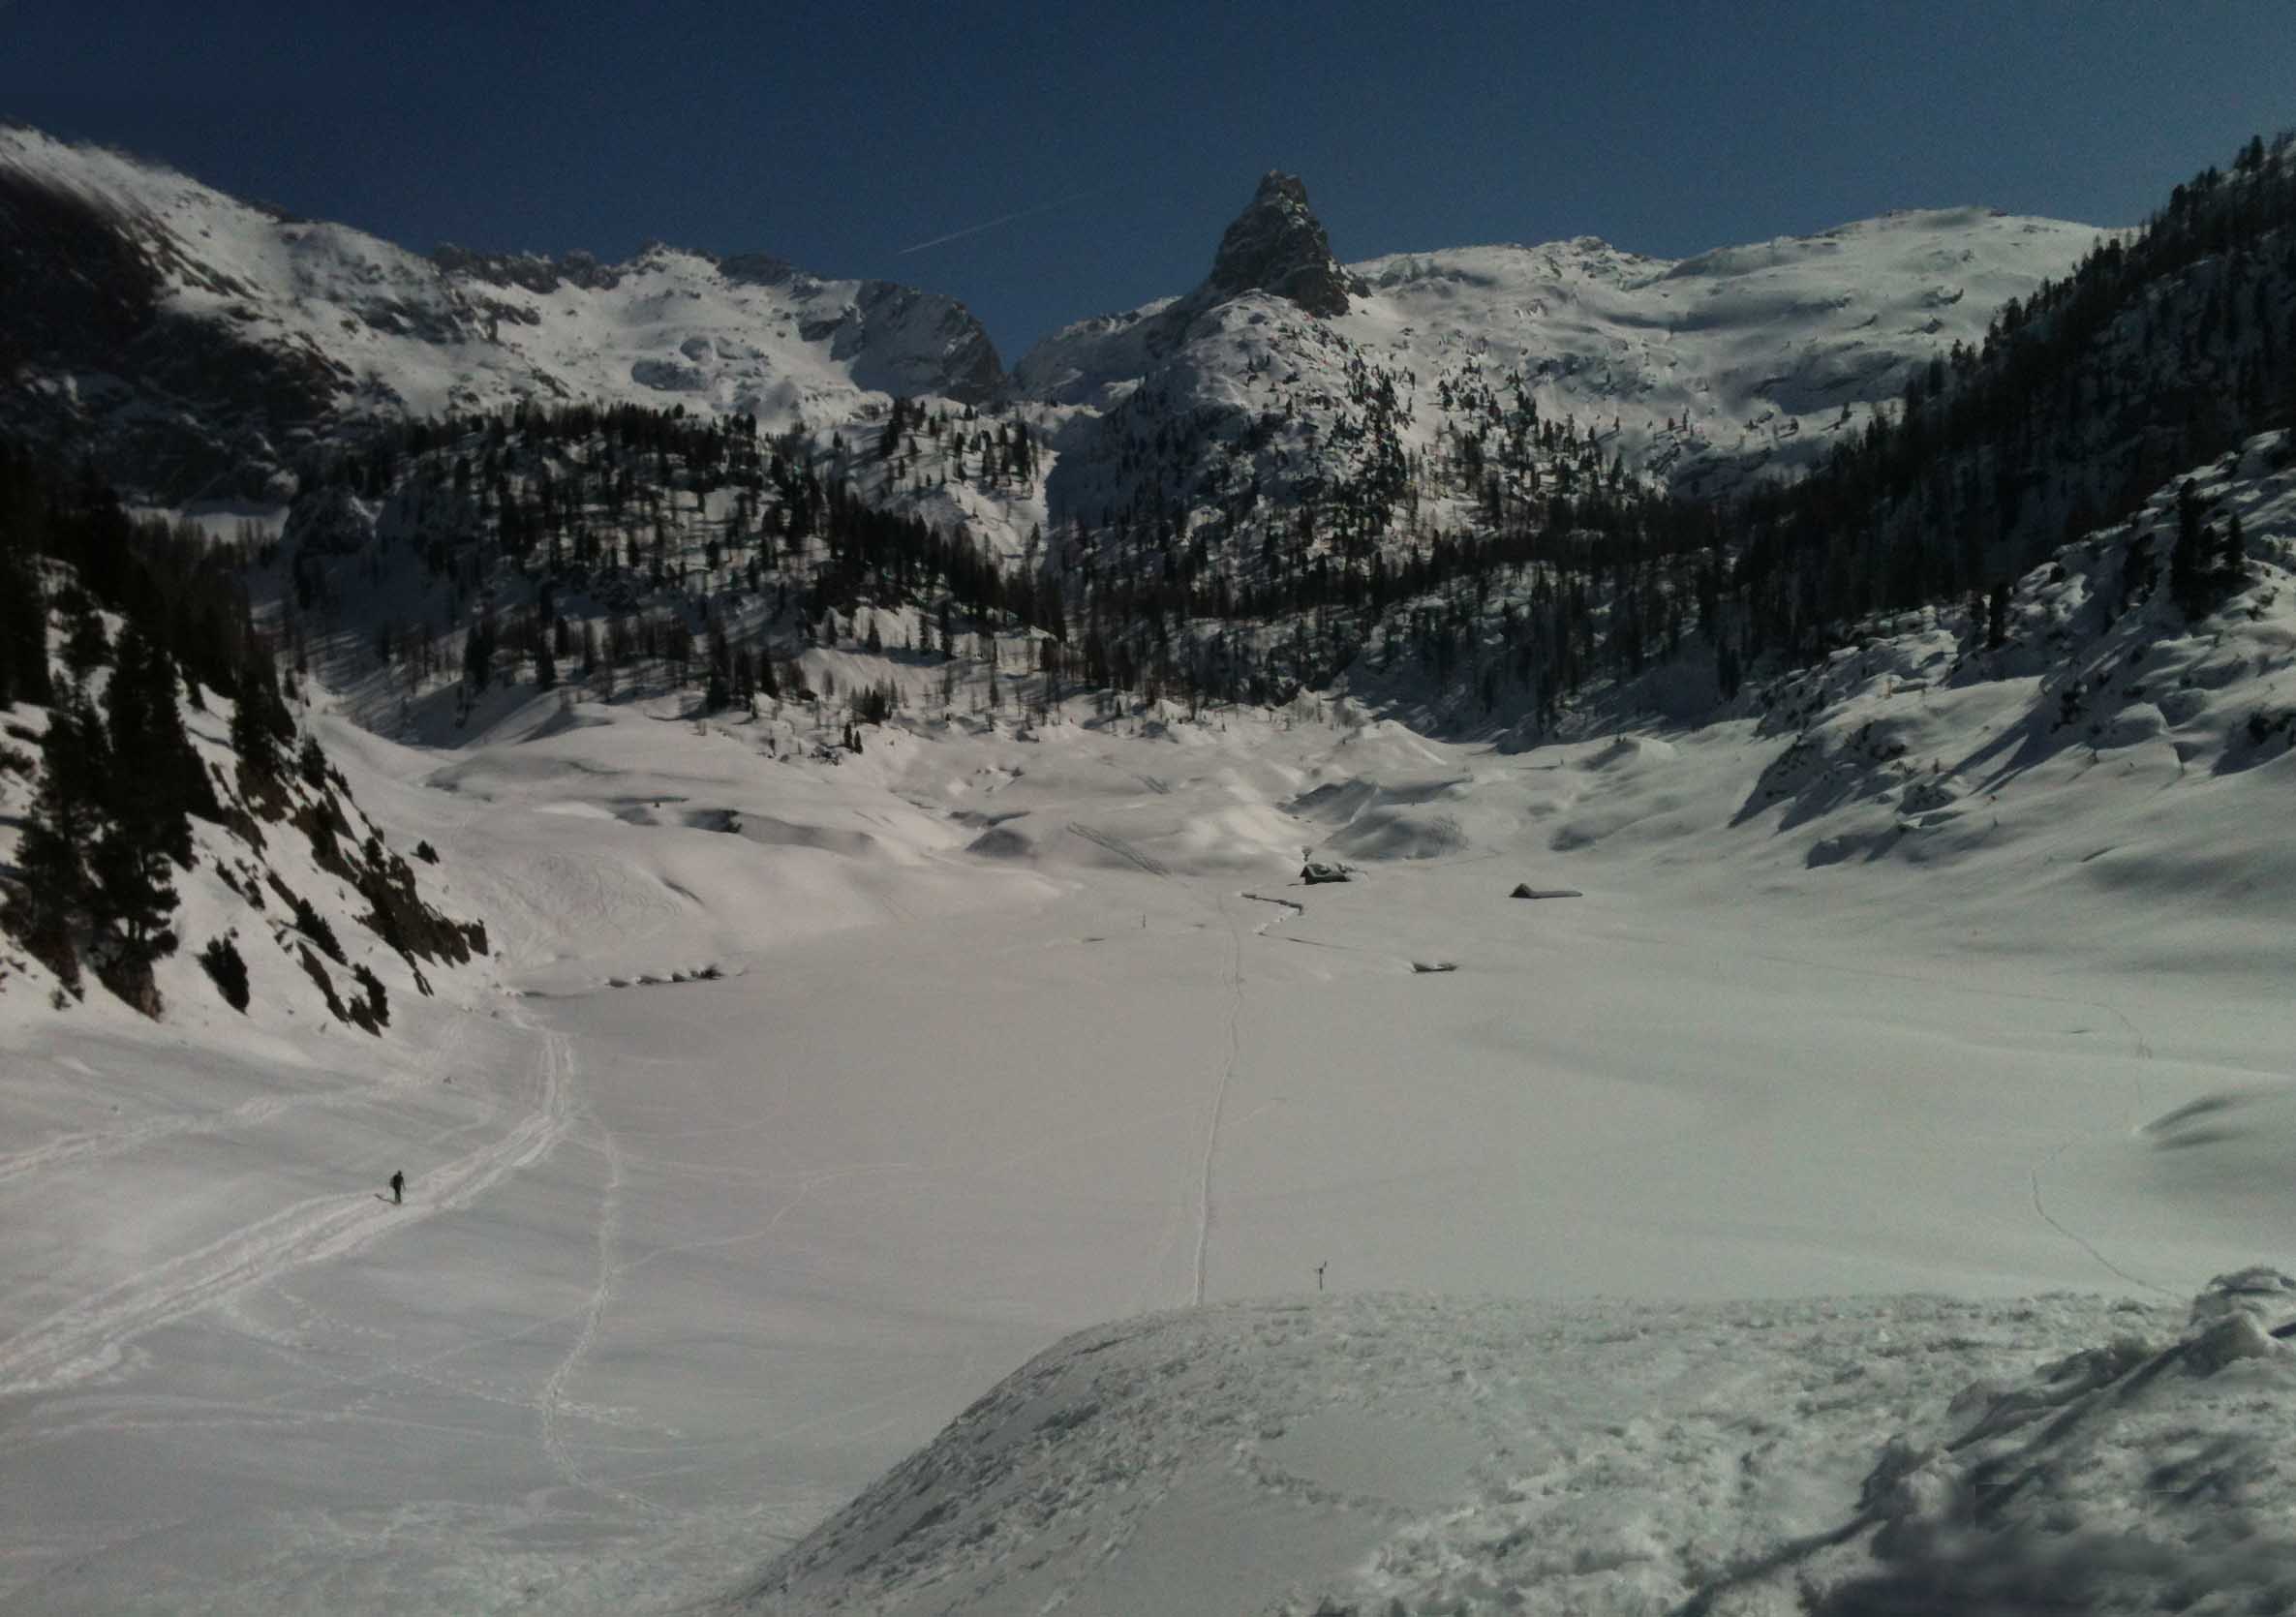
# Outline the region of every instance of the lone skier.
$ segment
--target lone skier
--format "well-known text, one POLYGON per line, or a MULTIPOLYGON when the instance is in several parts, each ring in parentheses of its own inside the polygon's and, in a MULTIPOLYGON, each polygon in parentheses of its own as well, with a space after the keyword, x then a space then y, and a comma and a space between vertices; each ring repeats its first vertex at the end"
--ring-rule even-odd
POLYGON ((389 1182, 394 1205, 403 1205, 403 1194, 405 1182, 404 1173, 394 1171, 389 1182))

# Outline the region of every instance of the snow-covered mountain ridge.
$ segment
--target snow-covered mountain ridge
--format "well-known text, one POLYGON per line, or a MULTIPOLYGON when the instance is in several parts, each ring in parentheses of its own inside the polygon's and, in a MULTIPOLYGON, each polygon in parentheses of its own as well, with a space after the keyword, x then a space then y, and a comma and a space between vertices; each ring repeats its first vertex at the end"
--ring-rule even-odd
MULTIPOLYGON (((205 825, 185 889, 188 941, 239 925, 258 998, 243 1020, 183 956, 162 963, 165 1023, 102 999, 55 1012, 35 967, 0 991, 1 1611, 634 1609, 740 1592, 778 1610, 1902 1613, 2296 1609, 2283 1507, 2296 1290, 2279 1273, 2296 1213, 2289 784, 2296 779, 2296 441, 2272 413, 2296 259, 2272 233, 2059 288, 2014 342, 1814 490, 1836 507, 1743 530, 1620 529, 1616 561, 1572 539, 1563 474, 1609 453, 1595 421, 1511 466, 1531 401, 1474 368, 1420 379, 1374 363, 1341 328, 1389 293, 1335 260, 1282 184, 1229 257, 1238 287, 1120 320, 1155 377, 1079 403, 906 409, 866 392, 839 433, 774 440, 691 412, 527 412, 383 438, 333 464, 247 581, 260 625, 316 673, 302 723, 331 756, 260 826, 278 871, 391 987, 386 1038, 323 1013, 283 894, 253 923, 240 840, 205 825), (1245 489, 1380 477, 1434 392, 1446 454, 1480 415, 1489 476, 1538 475, 1560 540, 1230 614, 1179 598, 1181 559, 1245 489), (347 927, 369 832, 456 916, 484 916, 494 956, 429 997, 347 927), (1045 468, 1164 493, 1165 511, 1100 545, 1040 542, 1045 468), (1971 543, 1962 577, 1904 581, 1860 519, 1891 488, 1921 508, 1908 556, 1971 543), (1211 507, 1182 505, 1168 450, 1243 421, 1211 507), (2015 570, 1984 549, 2025 499, 2015 570), (1298 885, 1302 856, 1354 867, 1346 884, 1298 885), (1301 402, 1252 413, 1296 358, 1301 402)), ((628 270, 498 259, 461 272, 546 296, 628 270)), ((1 758, 0 845, 25 818, 29 762, 1 758)), ((1654 271, 1585 242, 1588 289, 1654 271)), ((1457 271, 1505 282, 1524 249, 1474 249, 1457 271)), ((1301 503, 1241 517, 1309 550, 1301 503)), ((1430 474, 1413 486, 1449 524, 1467 485, 1430 474)), ((1317 531, 1300 580, 1363 535, 1317 531)), ((1393 295, 1438 297, 1444 278, 1397 264, 1393 295)), ((191 725, 221 767, 221 709, 191 725)))
MULTIPOLYGON (((1485 502, 1483 439, 1539 437, 1541 425, 1571 424, 1571 461, 1652 478, 1686 496, 1725 494, 1758 473, 1804 471, 1896 402, 1910 379, 1959 347, 1975 349, 2002 305, 2070 270, 2106 233, 2086 226, 1965 208, 1891 214, 1821 232, 1667 260, 1624 252, 1596 238, 1402 254, 1315 270, 1322 227, 1302 225, 1296 258, 1252 277, 1221 258, 1196 292, 1070 326, 1036 345, 1013 368, 1016 393, 1076 411, 1055 440, 1062 457, 1047 487, 1053 518, 1101 527, 1111 511, 1230 520, 1258 502, 1315 501, 1375 474, 1378 457, 1425 468, 1454 497, 1417 514, 1431 529, 1485 502), (1283 290, 1301 275, 1317 290, 1303 301, 1283 290)), ((1538 493, 1542 472, 1518 442, 1512 457, 1493 446, 1487 460, 1512 500, 1538 493)), ((1267 210, 1271 188, 1306 206, 1296 179, 1271 174, 1239 226, 1267 210)))
MULTIPOLYGON (((289 218, 141 161, 14 127, 0 130, 0 255, 17 290, 0 320, 0 356, 19 381, 14 423, 92 449, 117 480, 174 504, 202 497, 282 497, 303 447, 379 418, 489 412, 522 400, 658 404, 826 428, 900 395, 985 402, 1007 387, 987 333, 952 299, 889 283, 820 279, 764 254, 723 258, 658 246, 621 265, 444 248, 427 259, 347 227, 289 218)), ((1809 237, 1721 250, 1678 262, 1646 259, 1587 238, 1537 247, 1465 248, 1338 264, 1297 179, 1273 174, 1235 223, 1197 291, 1048 336, 1015 368, 1010 396, 1104 412, 1134 391, 1162 401, 1143 439, 1205 411, 1292 410, 1327 439, 1349 429, 1332 359, 1409 379, 1404 442, 1424 453, 1508 375, 1548 418, 1574 416, 1627 464, 1692 493, 1723 488, 1759 467, 1800 468, 1954 342, 1975 342, 2000 303, 2068 268, 2098 235, 2090 228, 1967 209, 1885 217, 1809 237), (1219 337, 1240 321, 1272 328, 1258 345, 1219 337)), ((1055 493, 1062 515, 1091 518, 1116 492, 1105 438, 1076 430, 1061 442, 1086 448, 1055 493)), ((1173 465, 1166 497, 1192 498, 1173 465)))
POLYGON ((823 280, 764 255, 722 258, 659 246, 622 265, 446 251, 428 259, 347 227, 295 219, 239 200, 163 167, 8 126, 0 129, 0 263, 15 290, 0 317, 0 357, 13 377, 11 423, 91 452, 122 484, 174 503, 227 496, 284 499, 299 450, 373 419, 494 411, 524 401, 637 402, 755 416, 766 429, 842 418, 868 393, 987 398, 1002 376, 986 331, 954 300, 879 281, 823 280))

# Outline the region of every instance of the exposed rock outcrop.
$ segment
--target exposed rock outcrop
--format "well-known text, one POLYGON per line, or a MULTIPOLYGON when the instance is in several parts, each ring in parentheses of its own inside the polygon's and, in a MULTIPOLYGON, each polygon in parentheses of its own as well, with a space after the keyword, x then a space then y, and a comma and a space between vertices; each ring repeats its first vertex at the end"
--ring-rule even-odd
POLYGON ((1252 201, 1225 231, 1204 290, 1221 300, 1257 290, 1283 296, 1312 314, 1330 318, 1347 313, 1352 281, 1333 257, 1326 230, 1310 209, 1304 184, 1297 177, 1272 169, 1262 177, 1252 201))

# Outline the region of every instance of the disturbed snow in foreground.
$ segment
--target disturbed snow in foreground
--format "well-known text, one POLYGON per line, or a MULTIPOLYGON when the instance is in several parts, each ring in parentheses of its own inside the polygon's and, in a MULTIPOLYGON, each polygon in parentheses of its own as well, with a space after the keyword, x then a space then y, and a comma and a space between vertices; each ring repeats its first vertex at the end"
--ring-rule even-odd
POLYGON ((2296 1282, 2254 1270, 2210 1288, 2191 1310, 2057 1296, 2000 1305, 1933 1298, 1681 1305, 1373 1297, 1221 1305, 1082 1332, 1027 1365, 779 1564, 757 1602, 783 1610, 1181 1612, 1884 1613, 2288 1609, 2296 1600, 2296 1541, 2285 1516, 2296 1357, 2269 1333, 2296 1320, 2296 1282))
MULTIPOLYGON (((388 1045, 273 1019, 259 1041, 212 1005, 157 1029, 97 1002, 67 1017, 1 995, 0 1610, 632 1609, 756 1587, 762 1567, 1045 1345, 1092 1323, 1207 1300, 1215 1309, 1106 1333, 1132 1346, 1041 1361, 1002 1397, 1069 1362, 1134 1365, 1171 1428, 1062 1413, 1030 1462, 1101 1451, 1098 1492, 1044 1473, 1104 1534, 982 1596, 981 1609, 1202 1610, 1207 1584, 1167 1599, 1156 1581, 1197 1545, 1282 1574, 1264 1597, 1480 1599, 1554 1547, 1540 1534, 1501 1546, 1556 1465, 1587 1504, 1577 1577, 1685 1590, 1785 1533, 1841 1525, 1889 1429, 1965 1430, 1945 1401, 1975 1374, 2021 1379, 2050 1356, 2170 1330, 2162 1314, 1999 1298, 2080 1287, 2179 1307, 2215 1273, 2280 1257, 2290 1222, 2286 870, 2250 829, 2285 783, 2289 755, 2184 785, 2060 755, 1966 796, 1967 841, 1823 866, 1811 857, 1848 813, 1749 796, 1774 743, 1748 724, 1503 755, 1339 717, 890 731, 842 767, 765 754, 752 728, 537 702, 454 753, 417 752, 327 725, 363 806, 402 842, 434 841, 447 903, 490 922, 513 995, 405 1005, 388 1045), (1684 1309, 1682 1300, 1912 1292, 1997 1300, 1684 1309), (2185 905, 2179 873, 2230 845, 2249 878, 2185 905), (1364 868, 1347 886, 1294 885, 1303 845, 1364 868), (1297 1313, 1223 1305, 1311 1290, 1320 1264, 1335 1296, 1297 1313), (394 1166, 411 1176, 406 1209, 372 1200, 394 1166), (1512 900, 1517 881, 1584 898, 1512 900)), ((933 1595, 978 1571, 946 1536, 872 1537, 846 1520, 791 1606, 933 1595)), ((2214 1521, 2265 1461, 2192 1459, 2166 1429, 2143 1440, 2214 1521)), ((2268 1434, 2281 1419, 2278 1358, 2208 1381, 2268 1434)), ((2146 1470, 2099 1471, 2082 1528, 2143 1503, 2146 1470)))

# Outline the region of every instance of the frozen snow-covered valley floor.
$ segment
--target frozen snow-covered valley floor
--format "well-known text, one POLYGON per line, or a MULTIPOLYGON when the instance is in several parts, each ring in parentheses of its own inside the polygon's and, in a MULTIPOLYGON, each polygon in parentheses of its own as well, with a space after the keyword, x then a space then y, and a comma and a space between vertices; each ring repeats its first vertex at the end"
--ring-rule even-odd
POLYGON ((2289 932, 2260 897, 2194 915, 2176 888, 2247 800, 2036 797, 1967 858, 1813 866, 1791 835, 1738 813, 1760 757, 1743 730, 1499 756, 1379 725, 1176 724, 1144 737, 1077 724, 890 736, 840 768, 767 758, 749 735, 590 708, 573 725, 535 708, 455 753, 418 753, 332 729, 370 813, 440 847, 454 899, 497 930, 503 986, 418 1007, 387 1052, 349 1034, 266 1037, 8 1014, 0 1198, 0 1611, 651 1609, 755 1586, 766 1563, 1063 1334, 1152 1310, 1192 1310, 1108 1339, 1173 1421, 1094 1450, 1109 1498, 1148 1476, 1162 1490, 1071 1560, 965 1557, 882 1506, 763 1594, 782 1608, 1166 1610, 1244 1609, 1352 1582, 1485 1599, 1437 1523, 1455 1496, 1489 1529, 1536 1466, 1499 1462, 1510 1344, 1549 1369, 1539 1394, 1685 1486, 1677 1505, 1559 1538, 1661 1611, 1680 1587, 1611 1540, 1672 1533, 1760 1437, 1689 1464, 1692 1406, 1775 1431, 1800 1418, 1836 1446, 1739 1490, 1781 1530, 1845 1518, 1892 1422, 1936 1426, 1964 1382, 2163 1324, 2217 1272, 2284 1256, 2291 1216, 2289 932), (1179 1488, 1166 1462, 1188 1445, 1277 1472, 1284 1514, 1256 1516, 1209 1472, 1179 1488), (1374 1379, 1343 1432, 1298 1399, 1374 1379), (1362 868, 1348 885, 1299 886, 1303 846, 1362 868), (1156 1579, 1181 1563, 1252 1574, 1182 1593, 1156 1579), (1845 1305, 1743 1301, 1910 1293, 1960 1301, 1845 1305), (372 1197, 394 1166, 410 1175, 409 1207, 372 1197), (1518 880, 1584 897, 1514 900, 1518 880), (2105 1301, 2007 1301, 2071 1288, 2105 1301))

